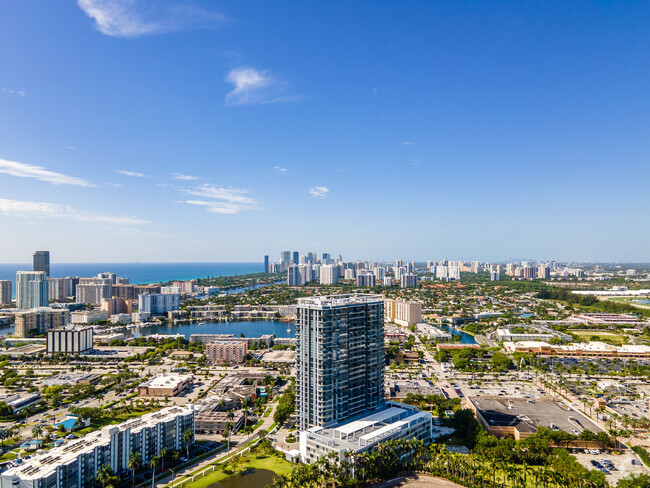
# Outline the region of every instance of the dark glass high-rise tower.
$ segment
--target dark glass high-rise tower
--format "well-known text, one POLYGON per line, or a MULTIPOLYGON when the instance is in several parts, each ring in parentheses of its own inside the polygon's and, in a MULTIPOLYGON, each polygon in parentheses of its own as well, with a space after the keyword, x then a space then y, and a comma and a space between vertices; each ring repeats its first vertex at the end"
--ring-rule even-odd
POLYGON ((303 431, 315 426, 327 428, 349 418, 380 407, 384 404, 384 362, 383 339, 384 306, 383 297, 376 295, 335 295, 298 299, 296 328, 297 346, 297 406, 300 430, 303 431))
POLYGON ((50 275, 50 255, 49 251, 35 251, 33 254, 33 271, 37 272, 40 271, 45 272, 47 277, 51 276, 50 275))

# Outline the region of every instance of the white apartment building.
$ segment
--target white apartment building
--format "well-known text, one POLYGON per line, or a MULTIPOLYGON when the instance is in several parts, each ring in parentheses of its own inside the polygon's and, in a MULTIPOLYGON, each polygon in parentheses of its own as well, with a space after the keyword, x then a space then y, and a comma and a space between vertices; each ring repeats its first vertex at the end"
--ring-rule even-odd
POLYGON ((325 285, 330 285, 337 284, 339 280, 339 269, 338 265, 323 265, 320 269, 320 284, 325 285))
POLYGON ((49 297, 47 275, 44 271, 31 272, 23 271, 16 272, 16 308, 24 310, 49 306, 49 297))
POLYGON ((153 294, 145 293, 138 296, 139 304, 139 312, 148 313, 154 315, 165 314, 170 311, 180 309, 180 294, 153 294))
POLYGON ((142 465, 146 467, 153 456, 160 456, 163 449, 185 450, 186 445, 182 434, 188 430, 194 434, 194 411, 192 405, 185 407, 175 406, 141 416, 118 425, 108 426, 78 439, 36 455, 17 466, 9 469, 0 474, 0 488, 73 488, 94 486, 101 466, 107 465, 119 475, 129 470, 128 464, 130 455, 134 453, 140 453, 142 465))

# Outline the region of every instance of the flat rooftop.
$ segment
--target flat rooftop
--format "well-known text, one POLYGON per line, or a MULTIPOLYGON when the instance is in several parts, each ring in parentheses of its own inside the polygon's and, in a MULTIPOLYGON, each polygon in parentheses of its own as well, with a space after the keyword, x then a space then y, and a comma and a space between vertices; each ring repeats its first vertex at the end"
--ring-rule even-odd
POLYGON ((161 422, 170 421, 180 415, 186 415, 192 412, 192 407, 181 407, 175 406, 150 413, 115 426, 107 426, 98 431, 91 433, 76 441, 72 441, 62 446, 53 448, 46 452, 36 455, 19 466, 14 467, 2 473, 3 477, 14 476, 24 480, 41 478, 50 475, 56 471, 57 466, 65 465, 75 460, 80 454, 92 452, 97 446, 104 445, 110 442, 111 434, 114 430, 123 431, 130 428, 132 432, 140 432, 143 428, 154 426, 161 422))
POLYGON ((328 428, 313 427, 306 432, 307 436, 317 442, 343 449, 357 450, 378 441, 396 431, 400 430, 406 426, 427 420, 431 421, 431 412, 419 412, 415 407, 388 401, 385 406, 328 428))
POLYGON ((330 295, 314 297, 297 298, 297 307, 314 308, 328 308, 352 305, 356 304, 375 303, 379 302, 383 303, 384 297, 380 295, 372 294, 344 294, 340 295, 330 295))
POLYGON ((139 385, 141 387, 145 386, 152 388, 162 388, 173 387, 189 379, 193 378, 193 375, 168 374, 157 376, 152 378, 148 381, 139 385))
POLYGON ((468 399, 474 404, 487 424, 492 427, 503 427, 510 426, 515 427, 521 432, 535 433, 540 426, 551 429, 551 423, 558 429, 569 433, 578 434, 584 430, 588 430, 597 433, 603 430, 582 414, 561 403, 543 399, 537 400, 531 400, 507 398, 472 397, 468 399))

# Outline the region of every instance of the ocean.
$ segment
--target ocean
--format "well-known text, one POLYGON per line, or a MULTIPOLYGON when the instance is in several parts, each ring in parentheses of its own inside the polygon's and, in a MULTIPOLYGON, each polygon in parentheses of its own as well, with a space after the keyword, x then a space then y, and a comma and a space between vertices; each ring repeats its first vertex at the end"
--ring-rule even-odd
MULTIPOLYGON (((185 280, 210 277, 263 272, 264 268, 263 263, 236 263, 232 262, 214 263, 55 263, 51 263, 50 276, 60 278, 70 276, 91 277, 103 272, 109 272, 116 273, 118 277, 129 278, 131 284, 143 284, 176 280, 185 280)), ((0 264, 0 280, 11 280, 15 291, 15 279, 17 271, 32 271, 32 263, 25 264, 0 264)))

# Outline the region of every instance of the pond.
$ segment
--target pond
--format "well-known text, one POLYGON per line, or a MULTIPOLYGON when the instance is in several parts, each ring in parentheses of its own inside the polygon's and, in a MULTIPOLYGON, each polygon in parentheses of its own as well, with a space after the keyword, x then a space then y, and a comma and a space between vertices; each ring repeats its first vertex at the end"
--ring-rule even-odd
POLYGON ((263 488, 267 485, 271 484, 276 475, 273 471, 262 469, 248 469, 244 474, 235 475, 216 483, 211 484, 206 488, 263 488))

